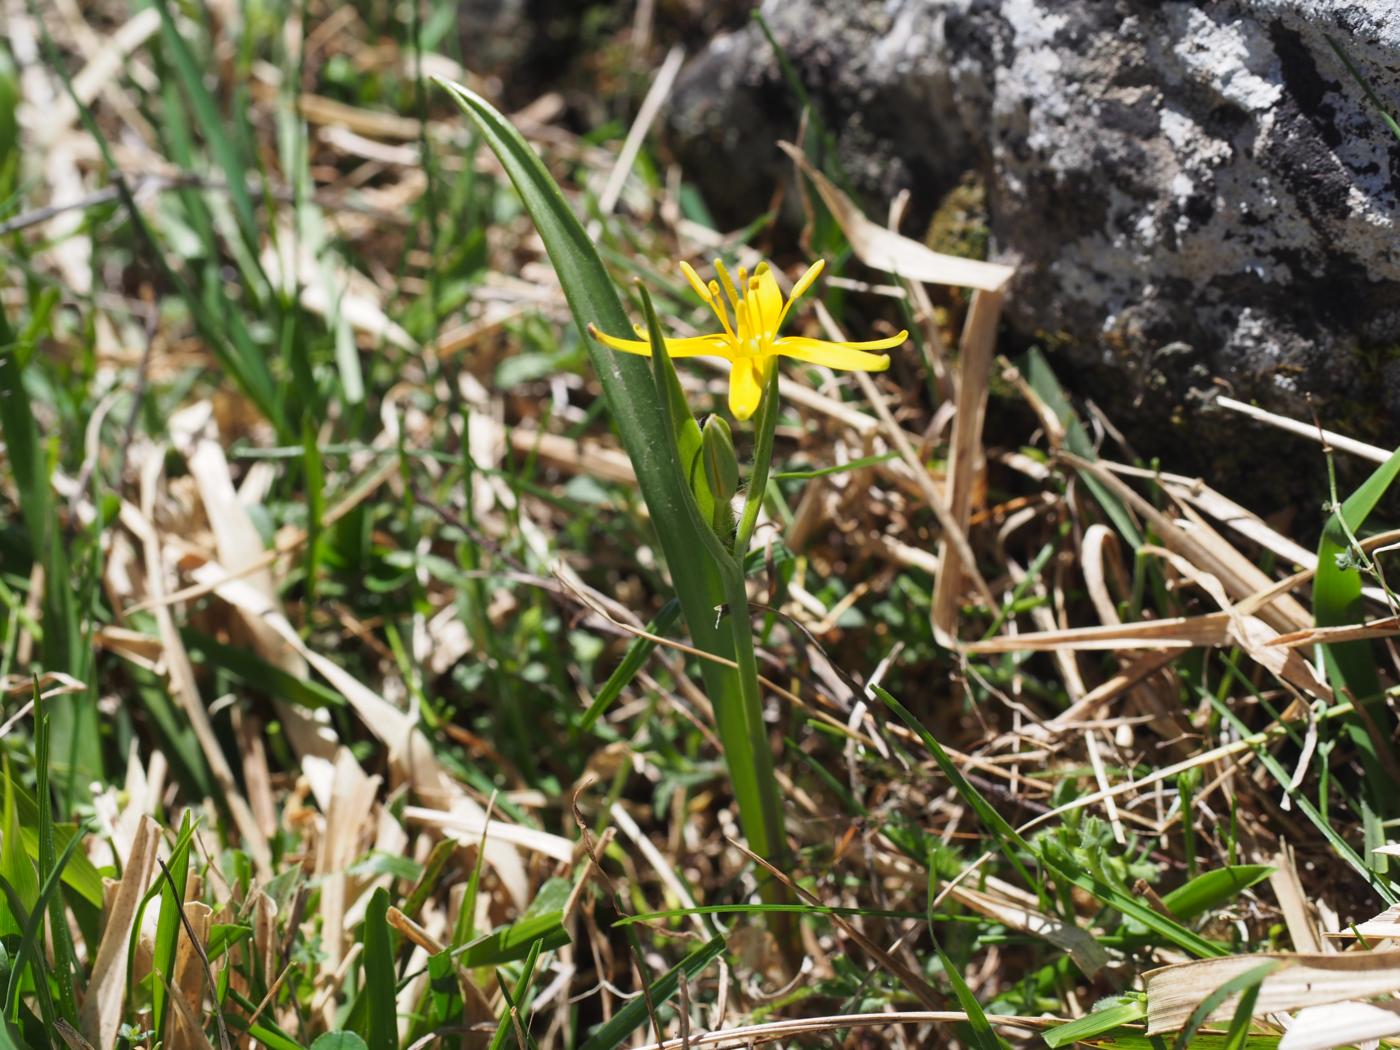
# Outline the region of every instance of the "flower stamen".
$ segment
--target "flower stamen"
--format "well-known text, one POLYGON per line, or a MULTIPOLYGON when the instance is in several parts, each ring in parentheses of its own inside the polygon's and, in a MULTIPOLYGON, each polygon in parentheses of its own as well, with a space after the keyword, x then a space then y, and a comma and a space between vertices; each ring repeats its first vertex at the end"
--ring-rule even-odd
POLYGON ((721 259, 715 258, 714 264, 722 286, 737 317, 739 297, 731 278, 721 259))
MULTIPOLYGON (((709 284, 709 290, 712 296, 707 300, 719 319, 726 335, 732 339, 737 338, 734 329, 731 325, 727 309, 721 296, 719 284, 713 280, 709 284)), ((736 316, 735 324, 739 323, 736 316)))

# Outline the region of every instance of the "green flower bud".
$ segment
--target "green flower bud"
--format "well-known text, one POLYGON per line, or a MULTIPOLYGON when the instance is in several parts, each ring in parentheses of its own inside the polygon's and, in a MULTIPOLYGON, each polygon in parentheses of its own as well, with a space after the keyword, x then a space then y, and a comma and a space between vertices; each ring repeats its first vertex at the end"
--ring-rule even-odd
POLYGON ((723 418, 716 414, 710 414, 702 429, 701 457, 706 481, 717 505, 727 505, 737 492, 739 484, 739 470, 730 427, 723 418))

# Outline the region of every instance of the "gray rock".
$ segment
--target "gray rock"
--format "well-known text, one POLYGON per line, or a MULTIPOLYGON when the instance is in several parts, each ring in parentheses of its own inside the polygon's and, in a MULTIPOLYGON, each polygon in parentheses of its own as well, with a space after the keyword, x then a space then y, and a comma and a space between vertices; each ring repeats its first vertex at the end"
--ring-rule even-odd
MULTIPOLYGON (((907 186, 928 211, 970 170, 985 182, 992 257, 1020 265, 1007 320, 1017 339, 1049 347, 1064 379, 1099 398, 1150 449, 1184 423, 1223 426, 1196 408, 1218 390, 1307 417, 1309 396, 1324 419, 1359 435, 1395 444, 1400 406, 1400 148, 1326 41, 1333 36, 1393 110, 1400 110, 1400 3, 1317 0, 1240 0, 1206 4, 1105 0, 767 0, 762 10, 834 138, 837 161, 878 217, 888 197, 907 186)), ((674 146, 720 216, 744 221, 761 209, 785 169, 770 142, 795 133, 795 107, 770 48, 755 26, 716 39, 681 75, 668 123, 674 146)))

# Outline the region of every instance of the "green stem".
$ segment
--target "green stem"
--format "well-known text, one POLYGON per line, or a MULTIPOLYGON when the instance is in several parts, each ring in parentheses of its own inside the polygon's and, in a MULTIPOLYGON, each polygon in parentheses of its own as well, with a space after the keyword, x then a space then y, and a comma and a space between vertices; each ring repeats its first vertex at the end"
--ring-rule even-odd
POLYGON ((742 566, 766 493, 770 470, 776 424, 779 408, 779 377, 775 361, 763 399, 755 432, 755 446, 749 486, 743 511, 735 537, 733 554, 742 566))

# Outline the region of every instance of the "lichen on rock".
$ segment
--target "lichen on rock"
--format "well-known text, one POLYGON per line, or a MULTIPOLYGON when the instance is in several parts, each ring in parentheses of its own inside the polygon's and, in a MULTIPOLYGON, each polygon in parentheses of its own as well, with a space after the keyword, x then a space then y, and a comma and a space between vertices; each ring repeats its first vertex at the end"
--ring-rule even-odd
MULTIPOLYGON (((1152 427, 1179 419, 1210 429, 1212 393, 1222 390, 1301 416, 1370 416, 1366 429, 1393 444, 1400 436, 1388 420, 1400 413, 1400 368, 1367 364, 1367 348, 1400 344, 1400 147, 1327 42, 1330 35, 1365 72, 1381 98, 1400 103, 1400 15, 1391 5, 1303 0, 1237 0, 1208 4, 1135 0, 767 0, 762 11, 835 140, 837 162, 877 215, 899 189, 911 189, 919 222, 972 170, 985 184, 991 257, 1019 264, 1007 317, 1011 337, 1029 343, 1040 330, 1063 335, 1054 357, 1062 374, 1139 432, 1150 451, 1152 427)), ((681 159, 721 216, 762 210, 773 180, 786 176, 775 148, 770 165, 737 175, 725 134, 747 143, 792 135, 797 116, 767 41, 754 26, 718 39, 681 75, 668 122, 681 159)))

